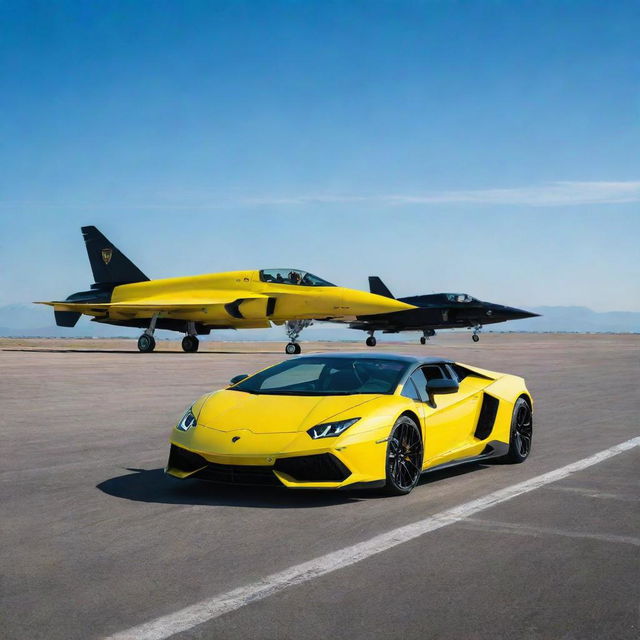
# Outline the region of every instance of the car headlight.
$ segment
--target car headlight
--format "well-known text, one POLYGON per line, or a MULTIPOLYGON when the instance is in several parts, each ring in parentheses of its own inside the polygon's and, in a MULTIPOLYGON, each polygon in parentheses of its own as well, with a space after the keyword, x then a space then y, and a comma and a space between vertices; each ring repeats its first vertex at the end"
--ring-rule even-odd
POLYGON ((352 419, 329 422, 316 425, 307 431, 311 438, 316 439, 330 437, 336 437, 341 434, 361 418, 352 418, 352 419))
POLYGON ((180 420, 176 426, 176 429, 182 431, 187 431, 197 425, 197 421, 192 411, 192 406, 185 413, 180 420))

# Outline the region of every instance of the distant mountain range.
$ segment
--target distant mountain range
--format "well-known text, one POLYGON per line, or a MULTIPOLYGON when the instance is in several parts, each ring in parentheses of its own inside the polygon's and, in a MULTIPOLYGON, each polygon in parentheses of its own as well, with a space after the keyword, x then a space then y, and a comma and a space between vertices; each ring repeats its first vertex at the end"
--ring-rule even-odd
MULTIPOLYGON (((544 306, 530 309, 542 317, 519 320, 486 327, 484 331, 527 332, 640 333, 640 312, 596 312, 585 307, 544 306)), ((0 305, 0 337, 135 337, 139 335, 139 330, 96 323, 83 316, 74 328, 62 328, 55 325, 52 309, 44 306, 24 304, 0 305)), ((284 329, 276 327, 272 329, 263 329, 240 331, 225 330, 212 333, 211 337, 218 340, 244 340, 253 341, 285 339, 284 329)), ((351 331, 339 325, 320 324, 305 330, 311 340, 338 340, 361 339, 362 332, 351 331)), ((158 331, 156 335, 160 338, 177 337, 174 332, 158 331)), ((392 335, 389 339, 398 339, 392 335)))
MULTIPOLYGON (((573 306, 540 306, 530 310, 541 315, 540 317, 513 321, 494 326, 493 330, 499 331, 552 332, 608 333, 640 333, 640 312, 627 312, 619 311, 597 312, 585 307, 573 306)), ((492 330, 490 325, 487 330, 492 330)))

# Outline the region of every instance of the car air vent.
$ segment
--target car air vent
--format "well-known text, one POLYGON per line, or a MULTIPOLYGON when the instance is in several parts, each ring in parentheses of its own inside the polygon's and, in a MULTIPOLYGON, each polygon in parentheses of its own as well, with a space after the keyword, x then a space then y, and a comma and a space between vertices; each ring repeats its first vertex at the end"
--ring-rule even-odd
POLYGON ((487 438, 492 432, 496 417, 500 400, 484 392, 482 404, 474 436, 478 439, 483 440, 487 438))
POLYGON ((168 467, 178 469, 185 472, 192 472, 207 465, 209 461, 197 454, 172 444, 170 450, 168 465, 168 467))
POLYGON ((291 476, 294 480, 302 482, 340 482, 346 479, 351 473, 347 467, 337 458, 329 453, 277 459, 273 469, 291 476))

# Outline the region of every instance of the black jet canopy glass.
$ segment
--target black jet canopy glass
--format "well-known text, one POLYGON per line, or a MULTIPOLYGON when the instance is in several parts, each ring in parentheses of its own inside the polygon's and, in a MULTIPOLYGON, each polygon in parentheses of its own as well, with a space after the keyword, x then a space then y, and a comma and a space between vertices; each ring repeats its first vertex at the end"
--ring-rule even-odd
POLYGON ((469 303, 475 301, 474 298, 467 294, 449 293, 451 294, 446 294, 447 299, 451 302, 465 303, 469 303))

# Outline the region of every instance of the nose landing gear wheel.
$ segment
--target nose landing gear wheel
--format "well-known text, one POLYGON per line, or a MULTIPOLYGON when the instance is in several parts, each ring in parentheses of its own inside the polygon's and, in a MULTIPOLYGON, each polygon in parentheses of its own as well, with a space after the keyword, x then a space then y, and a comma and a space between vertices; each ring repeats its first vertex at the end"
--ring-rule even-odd
POLYGON ((156 343, 154 337, 145 333, 140 336, 137 343, 138 348, 140 352, 146 353, 151 352, 155 349, 156 343))
POLYGON ((289 355, 300 354, 301 352, 301 348, 299 344, 297 343, 288 343, 285 348, 285 353, 289 355))
POLYGON ((183 338, 182 343, 182 347, 183 351, 188 352, 197 352, 199 345, 199 339, 195 336, 188 335, 183 338))
POLYGON ((372 336, 371 336, 366 339, 366 344, 367 346, 372 347, 376 346, 377 342, 376 338, 372 336))
POLYGON ((478 342, 480 338, 479 337, 477 334, 473 334, 472 336, 472 340, 475 342, 478 342))
POLYGON ((420 338, 420 343, 423 345, 427 344, 426 343, 426 336, 425 338, 424 336, 420 338))

